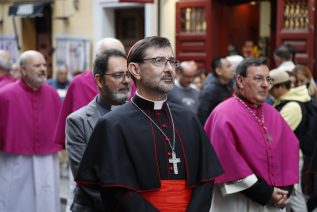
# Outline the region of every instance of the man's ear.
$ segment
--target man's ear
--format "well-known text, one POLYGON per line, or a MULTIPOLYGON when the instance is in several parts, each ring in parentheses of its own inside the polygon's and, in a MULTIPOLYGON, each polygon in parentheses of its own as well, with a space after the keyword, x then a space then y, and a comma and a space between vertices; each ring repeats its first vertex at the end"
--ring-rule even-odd
POLYGON ((26 71, 24 67, 21 67, 20 70, 21 76, 25 76, 26 75, 26 71))
POLYGON ((95 74, 94 78, 96 83, 98 87, 98 88, 102 88, 104 83, 104 81, 103 77, 99 74, 95 74))
POLYGON ((135 79, 140 80, 141 78, 141 73, 139 64, 131 62, 132 63, 129 63, 128 67, 128 71, 130 71, 130 72, 133 76, 135 79))
POLYGON ((222 69, 218 67, 218 68, 215 69, 215 71, 219 77, 220 76, 222 75, 222 70, 221 72, 222 69))
POLYGON ((236 78, 236 83, 238 88, 240 89, 244 87, 243 82, 244 79, 241 75, 237 75, 236 78))

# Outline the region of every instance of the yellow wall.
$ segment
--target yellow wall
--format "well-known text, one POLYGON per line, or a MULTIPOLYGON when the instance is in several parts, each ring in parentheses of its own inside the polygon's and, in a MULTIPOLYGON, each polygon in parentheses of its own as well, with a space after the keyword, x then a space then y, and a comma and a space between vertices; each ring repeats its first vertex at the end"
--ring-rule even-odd
MULTIPOLYGON (((59 35, 67 36, 82 37, 87 38, 92 41, 94 33, 93 30, 93 18, 92 11, 93 1, 89 0, 78 0, 78 10, 75 9, 73 5, 73 0, 55 0, 53 10, 52 28, 52 32, 53 46, 55 46, 55 37, 59 35), (60 19, 62 17, 69 17, 65 20, 60 19)), ((92 61, 92 47, 93 45, 91 41, 90 56, 90 61, 92 61)), ((53 61, 55 61, 55 55, 53 55, 53 61)), ((92 66, 90 63, 90 67, 92 66)))
POLYGON ((270 2, 260 2, 260 33, 260 37, 269 37, 271 32, 270 27, 271 15, 270 2))
POLYGON ((21 48, 21 52, 28 50, 32 50, 36 49, 36 31, 34 21, 35 20, 30 18, 29 18, 22 19, 22 23, 21 21, 24 30, 21 31, 21 36, 19 37, 21 48), (24 45, 21 45, 22 44, 24 45))
POLYGON ((176 20, 175 22, 176 16, 176 0, 161 0, 161 36, 168 38, 173 46, 174 50, 175 48, 175 34, 176 24, 175 26, 176 20))
POLYGON ((77 36, 83 36, 88 37, 92 39, 93 37, 93 31, 92 8, 92 1, 88 0, 78 0, 78 10, 75 10, 73 6, 73 0, 55 0, 53 11, 53 37, 60 34, 64 35, 77 36), (69 17, 67 21, 55 19, 59 17, 69 17))
MULTIPOLYGON (((9 7, 11 4, 7 3, 3 4, 0 4, 0 19, 2 20, 0 23, 0 35, 8 35, 13 36, 14 34, 14 29, 13 25, 12 16, 10 16, 8 15, 9 7)), ((20 38, 21 36, 21 19, 19 18, 15 18, 16 25, 17 27, 17 31, 20 38)))
MULTIPOLYGON (((78 10, 75 9, 73 5, 73 0, 55 0, 52 4, 52 44, 55 48, 55 39, 57 35, 80 37, 88 38, 91 42, 91 50, 94 45, 93 42, 94 38, 93 7, 93 0, 78 0, 78 10), (67 20, 56 19, 62 17, 68 17, 67 20)), ((161 0, 161 36, 169 38, 175 50, 175 6, 176 0, 161 0)), ((22 19, 17 17, 16 20, 18 32, 19 34, 20 44, 24 49, 32 46, 34 42, 32 38, 34 38, 34 32, 25 29, 25 26, 30 23, 23 21, 23 26, 21 22, 22 19), (23 34, 22 31, 22 26, 23 28, 23 34)), ((0 35, 14 35, 12 20, 12 17, 7 16, 9 3, 0 3, 0 19, 3 13, 4 15, 3 22, 0 26, 0 35)), ((157 25, 157 21, 154 21, 153 25, 157 25)), ((53 56, 53 62, 55 59, 53 54, 53 56)))

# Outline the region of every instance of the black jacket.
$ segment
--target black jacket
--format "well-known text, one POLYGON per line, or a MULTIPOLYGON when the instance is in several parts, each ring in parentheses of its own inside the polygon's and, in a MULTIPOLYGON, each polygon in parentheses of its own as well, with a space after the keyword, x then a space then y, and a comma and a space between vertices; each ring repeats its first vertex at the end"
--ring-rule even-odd
POLYGON ((220 103, 226 99, 232 96, 233 92, 233 82, 229 82, 231 83, 225 85, 220 83, 218 79, 216 78, 214 74, 209 74, 206 79, 205 81, 203 90, 202 90, 199 98, 198 111, 198 115, 201 123, 204 125, 207 119, 215 107, 220 103))

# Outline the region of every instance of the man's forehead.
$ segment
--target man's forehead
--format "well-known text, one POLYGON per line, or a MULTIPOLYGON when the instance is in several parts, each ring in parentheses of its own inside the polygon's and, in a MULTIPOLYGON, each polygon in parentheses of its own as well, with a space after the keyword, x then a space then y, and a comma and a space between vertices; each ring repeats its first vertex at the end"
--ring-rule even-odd
POLYGON ((43 55, 41 54, 35 54, 31 56, 30 56, 28 61, 29 61, 30 64, 47 63, 46 62, 43 55))
POLYGON ((127 66, 127 62, 126 58, 118 56, 112 56, 110 57, 109 57, 108 61, 109 65, 109 69, 112 68, 117 68, 122 69, 120 68, 124 67, 126 68, 127 66))
POLYGON ((188 62, 182 62, 181 66, 183 70, 183 73, 186 74, 192 74, 192 73, 196 74, 196 67, 192 64, 188 62))
POLYGON ((29 58, 32 60, 40 60, 44 59, 44 56, 40 54, 32 54, 29 58))
POLYGON ((170 57, 174 57, 174 55, 172 49, 169 47, 158 47, 155 46, 151 47, 145 50, 144 55, 146 57, 152 57, 163 56, 168 58, 170 57))
POLYGON ((269 69, 267 65, 251 65, 253 66, 249 66, 247 70, 248 70, 248 73, 255 74, 267 74, 268 76, 269 72, 269 69))
POLYGON ((127 59, 121 56, 111 55, 113 56, 110 56, 108 60, 109 64, 112 63, 116 62, 121 63, 126 63, 127 59))
POLYGON ((221 64, 219 65, 226 65, 230 64, 229 60, 225 59, 227 58, 222 58, 220 61, 221 64))

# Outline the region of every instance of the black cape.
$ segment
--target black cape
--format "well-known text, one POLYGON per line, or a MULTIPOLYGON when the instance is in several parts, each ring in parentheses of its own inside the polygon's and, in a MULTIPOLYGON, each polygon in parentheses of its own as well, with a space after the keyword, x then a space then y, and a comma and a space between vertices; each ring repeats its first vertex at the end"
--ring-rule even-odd
MULTIPOLYGON (((96 186, 100 188, 122 188, 138 192, 159 189, 161 180, 170 179, 186 179, 188 188, 194 188, 202 184, 212 181, 214 177, 222 173, 222 169, 218 159, 203 128, 195 114, 175 104, 169 103, 175 127, 177 140, 175 149, 177 156, 181 158, 180 172, 178 176, 168 173, 168 169, 165 169, 161 154, 163 135, 145 115, 134 105, 130 101, 101 118, 94 129, 79 168, 75 181, 79 184, 85 186, 96 186)), ((156 111, 153 110, 153 103, 145 100, 137 96, 132 99, 137 105, 154 119, 156 111)), ((169 114, 167 105, 165 102, 161 112, 169 114)), ((167 136, 172 135, 172 132, 166 131, 167 136)), ((163 149, 168 149, 165 142, 163 149)), ((169 123, 171 120, 167 114, 169 123)))

